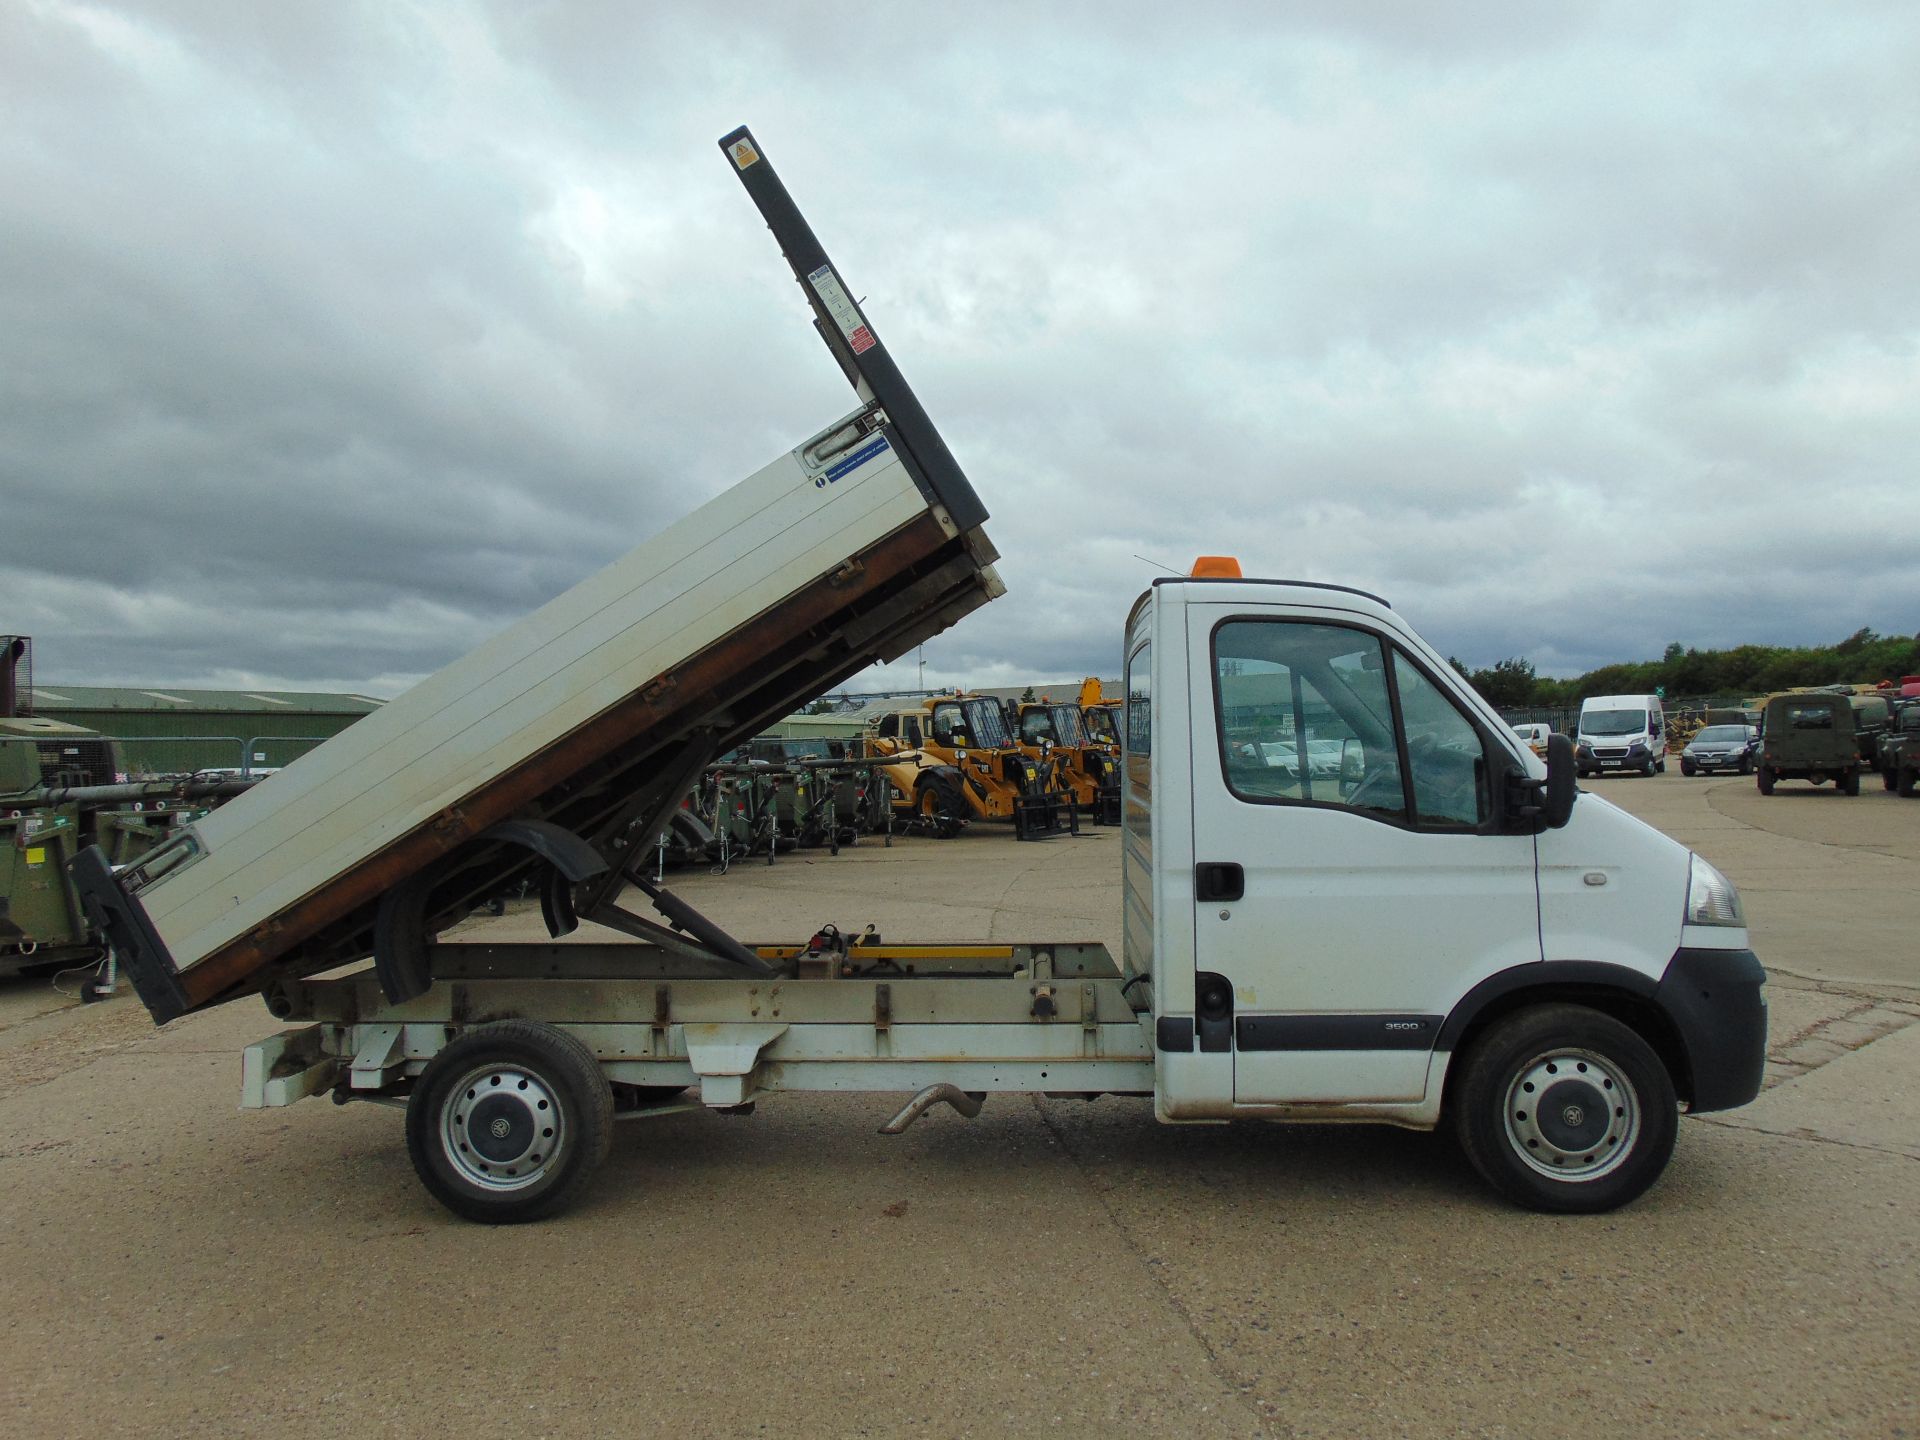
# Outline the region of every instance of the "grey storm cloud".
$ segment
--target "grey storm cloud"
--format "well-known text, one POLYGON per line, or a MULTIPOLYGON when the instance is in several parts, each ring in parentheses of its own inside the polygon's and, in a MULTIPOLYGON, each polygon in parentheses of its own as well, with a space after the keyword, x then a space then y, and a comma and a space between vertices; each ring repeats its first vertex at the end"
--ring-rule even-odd
POLYGON ((783 264, 713 143, 736 123, 752 124, 985 498, 1010 594, 926 647, 930 684, 1113 673, 1125 609, 1157 570, 1224 550, 1256 572, 1357 584, 1387 594, 1434 643, 1477 664, 1517 653, 1558 674, 1683 643, 1801 642, 1920 628, 1913 455, 1920 452, 1920 191, 1910 181, 1920 110, 1920 14, 1906 7, 1229 6, 790 6, 73 4, 29 0, 0 14, 0 629, 35 634, 43 679, 398 689, 560 591, 852 406, 783 264))

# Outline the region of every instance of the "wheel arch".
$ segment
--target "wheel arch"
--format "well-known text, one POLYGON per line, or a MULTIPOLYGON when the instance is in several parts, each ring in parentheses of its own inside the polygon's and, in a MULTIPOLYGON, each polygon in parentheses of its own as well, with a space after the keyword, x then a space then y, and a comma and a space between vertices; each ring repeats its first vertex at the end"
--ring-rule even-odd
MULTIPOLYGON (((1636 970, 1603 962, 1552 961, 1532 963, 1499 972, 1476 985, 1448 1013, 1434 1047, 1459 1057, 1492 1025, 1519 1010, 1540 1004, 1567 1003, 1587 1006, 1624 1024, 1646 1041, 1664 1065, 1680 1098, 1690 1103, 1695 1095, 1688 1047, 1678 1027, 1656 998, 1659 981, 1636 970)), ((1447 1085, 1450 1090, 1460 1067, 1449 1061, 1447 1085)))
POLYGON ((935 764, 920 767, 915 773, 914 788, 916 792, 925 784, 943 781, 952 786, 958 791, 962 788, 962 775, 957 767, 946 764, 935 764))

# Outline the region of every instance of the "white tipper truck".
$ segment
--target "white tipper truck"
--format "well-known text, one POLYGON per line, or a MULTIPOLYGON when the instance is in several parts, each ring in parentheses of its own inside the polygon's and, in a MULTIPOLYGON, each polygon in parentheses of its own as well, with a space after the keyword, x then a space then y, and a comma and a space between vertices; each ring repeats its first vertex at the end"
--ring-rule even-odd
POLYGON ((1334 585, 1242 578, 1234 561, 1212 556, 1142 594, 1124 625, 1123 955, 1071 942, 947 944, 742 943, 646 877, 652 838, 710 758, 872 662, 897 656, 999 593, 983 506, 751 134, 742 128, 719 142, 780 246, 861 403, 857 411, 140 860, 118 871, 92 850, 72 862, 85 906, 157 1021, 254 993, 287 1028, 244 1052, 243 1105, 267 1108, 322 1094, 404 1106, 409 1153, 426 1188, 456 1214, 496 1224, 550 1216, 577 1197, 610 1147, 613 1121, 693 1105, 738 1112, 775 1090, 876 1091, 908 1095, 890 1133, 942 1102, 972 1116, 990 1092, 1149 1096, 1161 1122, 1378 1122, 1425 1130, 1449 1120, 1480 1174, 1515 1202, 1550 1211, 1602 1211, 1632 1200, 1661 1174, 1676 1140, 1678 1109, 1730 1109, 1758 1093, 1765 1046, 1764 981, 1733 886, 1696 854, 1575 785, 1572 745, 1556 736, 1543 763, 1379 597, 1334 585), (556 938, 587 920, 626 937, 604 943, 440 942, 435 935, 484 898, 532 879, 556 938))

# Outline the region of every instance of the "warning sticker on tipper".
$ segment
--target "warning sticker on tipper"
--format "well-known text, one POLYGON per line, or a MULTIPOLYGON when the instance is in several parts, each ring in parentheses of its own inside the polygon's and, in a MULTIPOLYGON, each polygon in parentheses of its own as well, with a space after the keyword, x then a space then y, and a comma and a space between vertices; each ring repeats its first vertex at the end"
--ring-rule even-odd
POLYGON ((46 860, 46 850, 42 848, 28 848, 25 853, 26 863, 30 866, 36 866, 44 864, 46 860))
POLYGON ((760 157, 750 141, 744 138, 733 142, 727 149, 739 169, 744 169, 759 161, 760 157))
POLYGON ((855 355, 863 353, 877 343, 875 336, 862 320, 857 309, 846 294, 838 278, 829 267, 823 266, 809 274, 808 280, 855 355))

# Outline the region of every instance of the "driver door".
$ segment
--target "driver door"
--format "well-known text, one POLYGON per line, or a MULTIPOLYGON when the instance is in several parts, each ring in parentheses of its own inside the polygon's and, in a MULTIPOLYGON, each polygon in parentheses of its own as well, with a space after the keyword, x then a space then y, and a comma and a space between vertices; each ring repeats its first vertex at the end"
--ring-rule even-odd
POLYGON ((1235 1104, 1415 1101, 1424 1096, 1433 1041, 1450 1005, 1486 974, 1540 957, 1533 836, 1496 831, 1490 776, 1505 757, 1406 647, 1373 630, 1341 621, 1246 615, 1221 604, 1189 606, 1197 966, 1227 978, 1232 988, 1235 1104))

